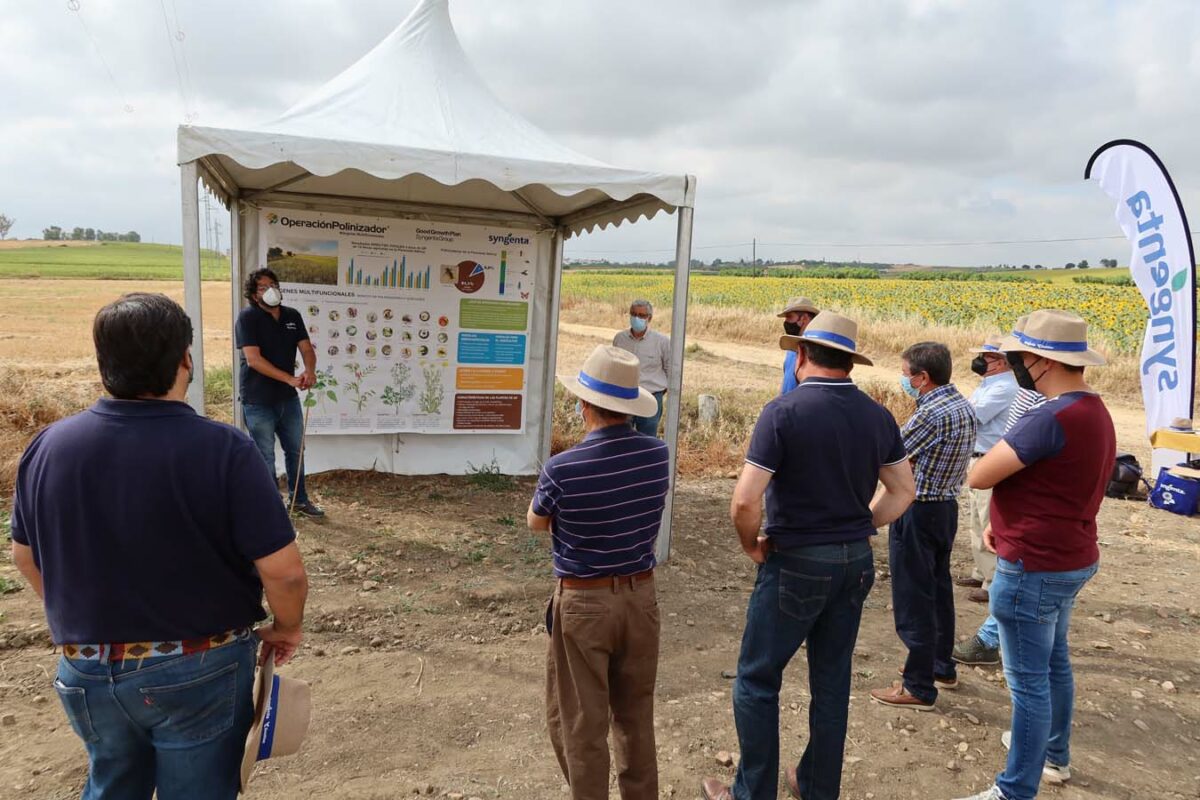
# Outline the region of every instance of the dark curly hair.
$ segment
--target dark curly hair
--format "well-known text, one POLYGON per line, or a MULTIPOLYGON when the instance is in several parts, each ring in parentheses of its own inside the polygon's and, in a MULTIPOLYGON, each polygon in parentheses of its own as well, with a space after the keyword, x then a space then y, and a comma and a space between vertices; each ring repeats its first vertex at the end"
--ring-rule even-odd
POLYGON ((244 283, 243 288, 244 298, 253 303, 257 292, 257 283, 260 278, 265 277, 269 278, 272 282, 278 285, 279 281, 275 273, 270 268, 262 267, 250 273, 247 277, 244 283))

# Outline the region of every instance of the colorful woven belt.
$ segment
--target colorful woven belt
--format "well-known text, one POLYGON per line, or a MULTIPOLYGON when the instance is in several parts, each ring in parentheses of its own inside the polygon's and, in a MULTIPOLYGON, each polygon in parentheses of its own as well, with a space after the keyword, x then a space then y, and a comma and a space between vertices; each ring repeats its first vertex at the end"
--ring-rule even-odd
POLYGON ((248 628, 241 628, 202 638, 194 639, 170 641, 98 644, 63 644, 62 651, 64 656, 70 659, 90 661, 107 661, 112 662, 132 659, 137 660, 156 657, 186 655, 218 648, 232 643, 250 632, 248 628))

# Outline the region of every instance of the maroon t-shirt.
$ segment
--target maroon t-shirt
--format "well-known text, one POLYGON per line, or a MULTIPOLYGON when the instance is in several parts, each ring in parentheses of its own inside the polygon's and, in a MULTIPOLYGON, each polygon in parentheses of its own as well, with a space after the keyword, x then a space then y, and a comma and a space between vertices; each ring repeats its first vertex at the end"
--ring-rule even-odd
POLYGON ((1096 517, 1115 462, 1115 432, 1110 414, 1098 395, 1083 391, 1066 393, 1028 412, 1003 437, 1026 467, 996 485, 992 496, 991 521, 998 556, 1012 562, 1022 561, 1026 571, 1074 571, 1098 562, 1096 517))

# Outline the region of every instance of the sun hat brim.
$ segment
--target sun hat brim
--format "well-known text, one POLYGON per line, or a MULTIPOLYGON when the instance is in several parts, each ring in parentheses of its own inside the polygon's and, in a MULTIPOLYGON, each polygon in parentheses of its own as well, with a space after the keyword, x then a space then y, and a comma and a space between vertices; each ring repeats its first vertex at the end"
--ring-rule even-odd
POLYGON ((575 375, 557 377, 567 391, 588 403, 613 412, 641 417, 651 417, 658 411, 658 402, 654 395, 638 386, 638 397, 630 399, 617 398, 582 385, 575 375))
POLYGON ((1015 335, 1009 335, 1003 339, 999 347, 1001 353, 1016 352, 1028 352, 1044 358, 1072 366, 1102 366, 1107 364, 1106 358, 1096 351, 1089 348, 1082 351, 1065 351, 1040 348, 1023 343, 1015 335))
POLYGON ((854 363, 866 366, 874 366, 873 361, 866 355, 834 342, 807 337, 803 335, 799 336, 784 335, 779 338, 779 348, 786 351, 797 350, 800 342, 807 342, 850 354, 854 363))
POLYGON ((274 673, 274 656, 267 647, 265 662, 256 671, 253 687, 254 718, 247 736, 240 769, 240 789, 244 792, 249 784, 256 764, 267 702, 266 689, 272 682, 274 673))
POLYGON ((790 305, 786 307, 775 316, 782 318, 791 312, 802 312, 814 314, 820 313, 820 309, 811 304, 803 304, 790 305))
POLYGON ((986 354, 1003 355, 1003 351, 998 347, 990 349, 983 347, 977 347, 973 348, 969 348, 966 352, 978 354, 986 354))

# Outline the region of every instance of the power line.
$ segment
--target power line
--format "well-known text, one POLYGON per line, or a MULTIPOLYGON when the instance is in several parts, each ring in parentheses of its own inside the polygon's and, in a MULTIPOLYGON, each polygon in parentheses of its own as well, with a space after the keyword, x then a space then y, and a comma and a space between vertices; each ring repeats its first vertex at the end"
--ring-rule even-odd
POLYGON ((128 102, 124 92, 117 81, 113 72, 103 54, 95 37, 83 17, 80 0, 67 0, 67 7, 70 12, 74 12, 75 17, 83 29, 103 67, 115 92, 120 99, 125 113, 134 113, 134 107, 128 102))
POLYGON ((185 122, 191 122, 195 116, 192 112, 192 107, 189 97, 188 90, 181 66, 181 59, 177 53, 175 45, 176 37, 172 32, 169 18, 164 0, 159 0, 168 46, 171 54, 172 64, 177 77, 179 91, 185 117, 185 122))

